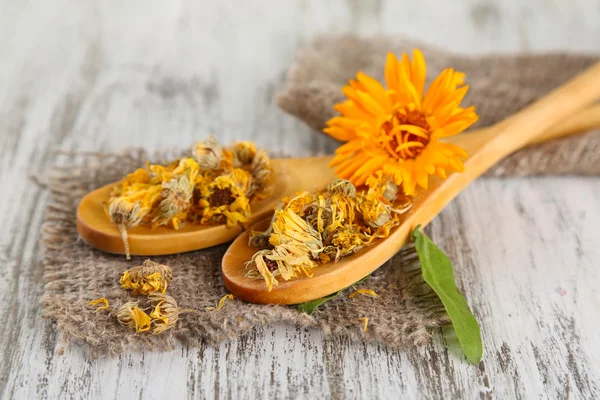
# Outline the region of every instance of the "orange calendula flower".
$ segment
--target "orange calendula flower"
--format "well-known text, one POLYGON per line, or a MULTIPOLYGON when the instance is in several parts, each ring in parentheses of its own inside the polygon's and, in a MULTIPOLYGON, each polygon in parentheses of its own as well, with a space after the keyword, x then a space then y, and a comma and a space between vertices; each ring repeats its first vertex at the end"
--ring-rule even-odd
POLYGON ((348 100, 334 106, 343 115, 330 119, 324 132, 339 140, 347 142, 338 149, 331 165, 339 177, 349 180, 356 185, 363 185, 378 172, 385 174, 402 187, 405 195, 414 195, 417 185, 427 189, 429 175, 435 174, 445 179, 447 171, 461 171, 465 168, 461 160, 467 157, 466 152, 458 146, 444 142, 444 138, 460 133, 477 121, 478 117, 473 107, 461 108, 461 102, 469 87, 463 84, 465 75, 451 68, 443 71, 425 91, 426 64, 420 50, 414 50, 412 62, 405 53, 400 61, 390 52, 387 57, 385 72, 386 89, 376 80, 361 72, 342 89, 348 100))

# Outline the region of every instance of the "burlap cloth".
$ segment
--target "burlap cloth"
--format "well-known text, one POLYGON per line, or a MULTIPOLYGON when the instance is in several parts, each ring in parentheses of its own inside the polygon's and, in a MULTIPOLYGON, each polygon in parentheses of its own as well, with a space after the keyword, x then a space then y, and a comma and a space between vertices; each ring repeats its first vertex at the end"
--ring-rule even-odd
MULTIPOLYGON (((61 335, 61 347, 71 342, 88 344, 93 355, 117 354, 125 350, 143 349, 160 351, 172 348, 177 340, 192 346, 205 342, 214 343, 237 337, 258 326, 281 321, 299 326, 310 326, 320 328, 326 336, 343 335, 353 340, 376 341, 395 347, 408 347, 428 343, 434 328, 449 323, 439 301, 422 281, 414 252, 411 248, 400 253, 356 287, 375 290, 382 298, 378 299, 361 296, 348 299, 349 291, 326 303, 312 316, 299 313, 295 306, 275 306, 255 305, 236 300, 229 302, 219 311, 209 311, 226 292, 219 272, 221 259, 227 245, 174 256, 153 257, 154 261, 172 266, 174 278, 168 290, 182 308, 194 309, 198 312, 183 314, 174 329, 162 335, 136 334, 124 328, 107 312, 95 312, 86 304, 91 300, 105 296, 115 308, 128 301, 145 300, 130 295, 119 287, 119 276, 126 269, 142 263, 145 258, 135 257, 129 262, 122 256, 110 255, 91 249, 76 234, 76 208, 79 201, 89 191, 118 179, 146 162, 166 161, 166 155, 150 155, 141 150, 115 154, 78 154, 52 171, 47 179, 51 199, 42 229, 44 247, 45 285, 41 301, 43 316, 54 322, 61 335), (362 317, 369 317, 368 329, 364 334, 362 317)), ((519 109, 591 64, 595 57, 570 55, 461 57, 420 45, 425 52, 429 78, 445 67, 452 66, 466 72, 472 88, 465 104, 476 104, 481 117, 480 126, 488 125, 519 109)), ((389 49, 397 53, 412 49, 413 44, 388 38, 366 39, 344 36, 319 38, 299 53, 297 65, 291 70, 288 88, 279 98, 279 104, 318 130, 332 114, 331 106, 341 99, 340 87, 360 69, 381 79, 385 54, 389 49)), ((511 174, 568 173, 597 174, 600 170, 597 156, 600 136, 593 132, 576 138, 563 139, 522 151, 496 169, 495 174, 511 174)))

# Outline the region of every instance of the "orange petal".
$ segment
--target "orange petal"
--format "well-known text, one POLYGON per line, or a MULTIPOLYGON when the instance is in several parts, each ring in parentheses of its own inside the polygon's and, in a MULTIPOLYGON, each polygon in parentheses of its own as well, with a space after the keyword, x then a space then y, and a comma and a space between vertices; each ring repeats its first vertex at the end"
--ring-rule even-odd
POLYGON ((371 95, 371 96, 382 108, 385 113, 390 113, 392 104, 384 88, 378 81, 371 77, 367 75, 361 71, 357 75, 357 79, 362 85, 364 89, 363 91, 371 95))
POLYGON ((373 116, 379 116, 385 114, 385 110, 383 108, 378 102, 374 100, 372 96, 365 92, 359 91, 357 93, 360 100, 360 106, 369 113, 373 116))
POLYGON ((323 129, 323 132, 329 135, 338 140, 343 141, 348 141, 353 139, 356 138, 356 133, 354 130, 350 130, 339 127, 328 127, 323 129))
POLYGON ((385 69, 385 78, 388 89, 397 90, 399 86, 398 81, 399 73, 398 69, 398 64, 399 64, 397 59, 393 53, 389 52, 387 55, 385 69))
POLYGON ((424 88, 426 76, 426 64, 423 55, 419 49, 414 49, 413 54, 411 74, 411 79, 419 97, 423 99, 424 88))

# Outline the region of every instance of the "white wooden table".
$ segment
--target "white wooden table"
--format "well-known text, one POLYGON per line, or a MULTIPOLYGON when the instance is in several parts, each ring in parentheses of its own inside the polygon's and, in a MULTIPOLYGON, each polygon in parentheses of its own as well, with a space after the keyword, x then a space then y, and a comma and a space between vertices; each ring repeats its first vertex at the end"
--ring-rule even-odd
POLYGON ((299 46, 317 32, 352 30, 362 34, 386 32, 404 34, 459 51, 474 53, 489 51, 562 49, 600 51, 600 9, 597 1, 580 0, 477 2, 321 0, 251 1, 22 1, 0 0, 0 285, 0 392, 4 398, 192 398, 355 397, 478 398, 598 398, 600 394, 600 293, 600 182, 599 178, 487 179, 476 182, 432 223, 433 238, 450 254, 457 266, 457 279, 481 324, 487 352, 479 368, 461 361, 450 332, 435 332, 433 345, 406 353, 376 345, 351 344, 343 340, 325 341, 319 332, 280 325, 257 330, 249 336, 216 347, 182 348, 166 353, 135 353, 92 361, 84 347, 68 346, 64 355, 57 355, 58 337, 51 324, 40 319, 39 297, 43 287, 39 228, 49 194, 27 180, 29 174, 44 171, 52 162, 54 149, 114 150, 133 145, 150 148, 186 146, 211 132, 226 142, 240 138, 255 140, 260 146, 305 155, 315 151, 331 152, 335 144, 276 108, 272 101, 299 46))

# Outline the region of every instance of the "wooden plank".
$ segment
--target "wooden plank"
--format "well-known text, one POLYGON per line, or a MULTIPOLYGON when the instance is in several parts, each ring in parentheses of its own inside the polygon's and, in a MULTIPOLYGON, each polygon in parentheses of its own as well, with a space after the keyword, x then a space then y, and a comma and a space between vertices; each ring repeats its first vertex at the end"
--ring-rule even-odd
POLYGON ((600 391, 599 346, 594 336, 599 327, 600 296, 595 285, 599 277, 600 181, 596 178, 559 178, 477 181, 432 223, 430 232, 457 264, 457 278, 480 321, 487 348, 483 364, 478 369, 463 362, 451 332, 435 333, 433 345, 407 352, 376 345, 351 343, 344 339, 324 340, 322 333, 280 325, 262 328, 239 340, 195 349, 180 347, 169 353, 135 353, 92 361, 84 345, 67 345, 64 356, 54 327, 40 319, 39 298, 42 291, 42 267, 38 233, 48 194, 26 181, 28 174, 43 171, 54 159, 54 148, 103 151, 142 145, 150 149, 185 146, 211 132, 224 141, 245 138, 274 150, 304 155, 331 151, 336 144, 277 109, 272 101, 299 46, 317 32, 400 33, 461 51, 472 52, 560 48, 598 51, 599 10, 588 1, 556 2, 540 1, 491 3, 451 2, 336 1, 170 2, 140 0, 128 2, 2 2, 0 10, 0 187, 5 188, 0 198, 0 321, 0 392, 4 398, 247 397, 446 397, 595 398, 600 391))

